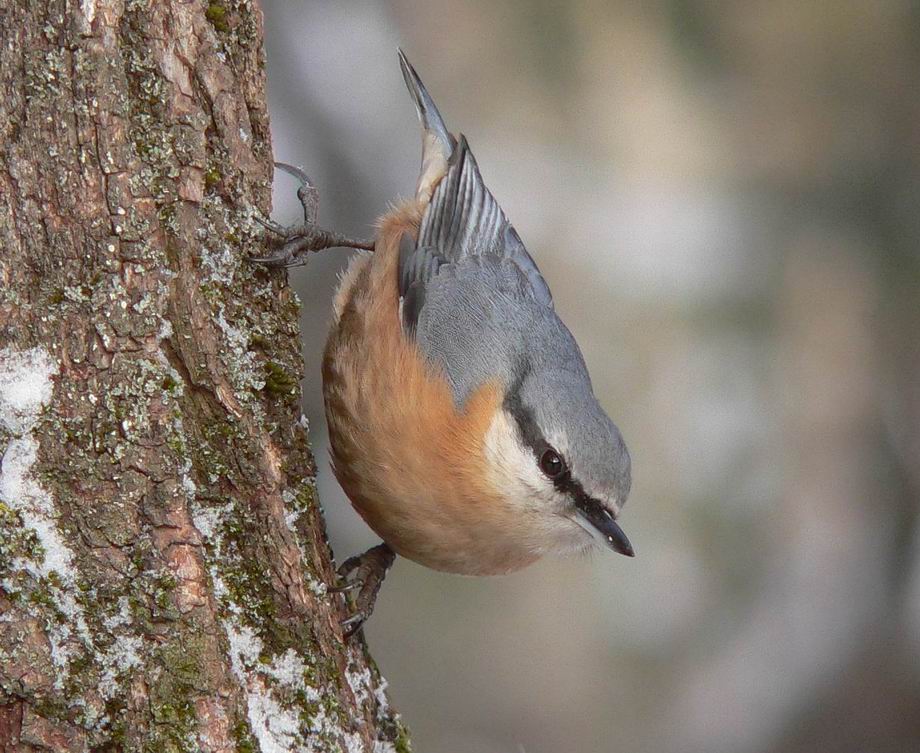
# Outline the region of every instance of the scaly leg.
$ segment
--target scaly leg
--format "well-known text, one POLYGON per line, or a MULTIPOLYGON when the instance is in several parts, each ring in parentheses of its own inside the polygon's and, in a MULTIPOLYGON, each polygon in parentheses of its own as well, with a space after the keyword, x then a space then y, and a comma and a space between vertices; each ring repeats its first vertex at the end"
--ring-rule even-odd
POLYGON ((373 240, 354 240, 340 234, 324 230, 316 225, 319 198, 317 189, 304 171, 286 163, 276 162, 275 166, 297 178, 301 183, 296 193, 304 211, 304 222, 300 225, 285 227, 271 220, 254 215, 254 219, 271 232, 281 237, 283 242, 279 249, 267 256, 249 258, 250 262, 264 264, 271 267, 289 267, 304 265, 309 253, 335 247, 348 247, 373 250, 373 240))
POLYGON ((377 595, 389 569, 397 556, 387 544, 380 544, 357 556, 352 557, 345 561, 339 569, 339 575, 347 581, 342 587, 328 589, 336 594, 358 589, 358 593, 354 600, 355 612, 341 623, 344 630, 346 640, 360 630, 364 623, 372 615, 377 595))

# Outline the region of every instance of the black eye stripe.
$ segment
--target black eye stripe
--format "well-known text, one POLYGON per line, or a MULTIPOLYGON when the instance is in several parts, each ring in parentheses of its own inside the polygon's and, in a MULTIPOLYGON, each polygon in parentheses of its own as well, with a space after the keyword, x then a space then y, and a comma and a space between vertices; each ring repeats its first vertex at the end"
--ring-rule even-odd
MULTIPOLYGON (((538 463, 548 449, 555 451, 545 439, 531 410, 521 401, 521 386, 530 371, 530 364, 522 360, 515 371, 515 381, 509 387, 504 399, 504 407, 514 418, 525 444, 533 451, 534 457, 538 463)), ((572 472, 564 458, 559 455, 566 469, 556 477, 550 476, 556 489, 570 497, 577 507, 604 509, 600 502, 589 496, 582 485, 572 477, 572 472)))
MULTIPOLYGON (((530 364, 522 360, 515 371, 515 381, 510 385, 503 402, 504 408, 514 417, 525 443, 531 448, 538 463, 546 451, 553 449, 544 438, 532 411, 521 401, 520 390, 523 382, 530 370, 530 364)), ((590 496, 573 476, 567 462, 560 456, 566 468, 557 476, 551 478, 556 489, 569 497, 577 508, 590 516, 611 515, 605 506, 598 500, 590 496)))
POLYGON ((508 388, 503 403, 504 407, 515 419, 524 441, 534 452, 538 461, 544 451, 551 448, 542 435, 532 412, 522 401, 520 393, 523 383, 531 368, 528 362, 521 360, 515 370, 515 380, 508 388))
POLYGON ((530 364, 522 360, 515 371, 515 380, 509 387, 504 400, 504 408, 514 417, 524 443, 532 450, 535 459, 543 471, 553 482, 556 488, 566 492, 571 488, 571 475, 569 466, 565 458, 548 443, 542 434, 531 409, 524 405, 520 395, 521 387, 525 378, 530 371, 530 364), (562 469, 556 474, 548 473, 543 467, 542 461, 547 452, 553 452, 558 456, 562 464, 562 469))

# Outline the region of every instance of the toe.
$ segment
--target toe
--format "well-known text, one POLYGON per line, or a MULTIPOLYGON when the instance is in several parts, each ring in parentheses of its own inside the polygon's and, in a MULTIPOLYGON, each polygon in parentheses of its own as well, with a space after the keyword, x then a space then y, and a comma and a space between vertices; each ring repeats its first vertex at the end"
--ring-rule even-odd
POLYGON ((359 612, 346 619, 341 621, 340 625, 343 631, 343 638, 347 641, 359 631, 362 629, 368 615, 362 612, 359 612))
POLYGON ((327 587, 327 593, 345 593, 359 589, 362 587, 362 583, 358 581, 351 581, 353 582, 348 582, 340 586, 332 587, 327 587))

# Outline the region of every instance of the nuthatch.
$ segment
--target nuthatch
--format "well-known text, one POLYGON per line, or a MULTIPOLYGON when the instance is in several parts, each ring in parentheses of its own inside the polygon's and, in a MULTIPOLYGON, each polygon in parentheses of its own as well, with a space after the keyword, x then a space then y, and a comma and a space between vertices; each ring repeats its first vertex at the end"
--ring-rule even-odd
MULTIPOLYGON (((418 75, 400 50, 400 64, 422 126, 422 163, 415 196, 381 218, 372 252, 352 258, 334 300, 334 319, 324 354, 323 383, 334 473, 357 511, 385 543, 347 561, 341 571, 359 591, 356 614, 345 622, 354 631, 369 615, 378 590, 396 553, 439 571, 476 575, 507 573, 523 568, 547 553, 586 550, 595 539, 630 557, 634 550, 616 521, 631 487, 630 458, 621 434, 595 398, 583 357, 570 331, 555 313, 551 292, 532 257, 485 185, 465 137, 451 135, 418 75)), ((315 227, 316 192, 301 171, 279 164, 301 178, 306 224, 292 231, 267 223, 286 238, 280 252, 257 260, 275 266, 295 264, 309 251, 336 245, 371 248, 315 227)))

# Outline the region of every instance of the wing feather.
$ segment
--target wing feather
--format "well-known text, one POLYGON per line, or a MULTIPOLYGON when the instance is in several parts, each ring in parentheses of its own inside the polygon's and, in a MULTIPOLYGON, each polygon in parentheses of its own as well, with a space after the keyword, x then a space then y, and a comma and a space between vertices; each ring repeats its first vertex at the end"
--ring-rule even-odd
MULTIPOLYGON (((478 166, 465 138, 462 134, 450 160, 447 173, 437 186, 423 217, 416 246, 401 247, 399 272, 400 296, 406 296, 411 290, 414 297, 425 297, 424 289, 446 264, 455 264, 471 257, 491 256, 514 264, 526 282, 524 293, 542 306, 553 308, 552 295, 536 264, 492 195, 484 185, 478 166)), ((403 322, 407 331, 414 333, 422 306, 413 300, 411 305, 403 305, 403 322)))
POLYGON ((418 196, 428 201, 416 240, 404 235, 400 245, 398 275, 402 323, 407 334, 414 337, 425 358, 443 368, 459 405, 483 379, 508 376, 526 348, 534 344, 532 333, 552 330, 557 322, 551 292, 524 244, 485 184, 465 136, 454 140, 417 74, 400 51, 403 72, 423 126, 423 166, 418 196))

